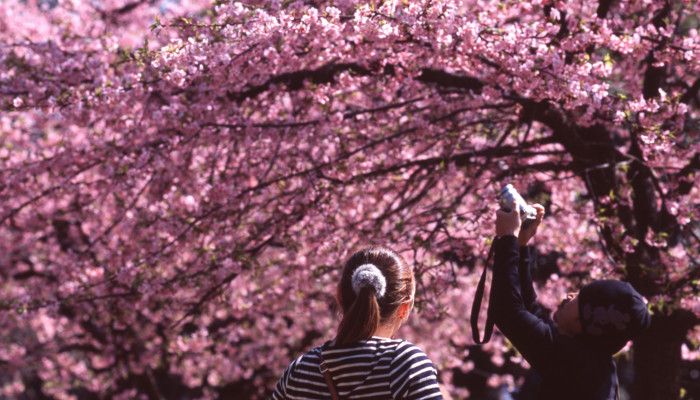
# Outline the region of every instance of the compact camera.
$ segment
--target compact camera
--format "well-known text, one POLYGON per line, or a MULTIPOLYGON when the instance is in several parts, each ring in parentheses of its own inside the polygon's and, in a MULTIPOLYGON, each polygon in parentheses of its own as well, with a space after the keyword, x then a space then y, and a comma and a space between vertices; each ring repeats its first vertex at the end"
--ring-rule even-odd
POLYGON ((512 184, 507 184, 500 192, 498 200, 501 209, 506 212, 511 212, 515 207, 519 207, 521 219, 524 226, 525 226, 535 221, 537 212, 536 212, 535 208, 527 204, 527 203, 514 187, 512 184))

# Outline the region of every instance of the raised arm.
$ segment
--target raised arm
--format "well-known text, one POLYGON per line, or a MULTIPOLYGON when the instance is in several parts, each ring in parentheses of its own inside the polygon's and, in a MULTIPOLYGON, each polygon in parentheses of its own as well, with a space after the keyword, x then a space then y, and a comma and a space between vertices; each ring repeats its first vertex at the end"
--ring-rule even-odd
POLYGON ((529 246, 521 246, 519 247, 520 259, 518 269, 519 272, 521 292, 526 309, 533 314, 540 318, 541 318, 551 322, 550 311, 537 302, 537 295, 535 291, 531 274, 534 257, 535 249, 529 246))
POLYGON ((518 269, 520 280, 521 291, 526 308, 531 312, 536 308, 536 300, 537 296, 533 284, 531 274, 531 266, 533 259, 533 250, 528 246, 528 242, 534 237, 539 226, 544 216, 544 207, 539 204, 534 204, 533 207, 537 212, 535 223, 521 229, 518 235, 518 241, 520 257, 518 269))
POLYGON ((521 293, 526 309, 532 312, 536 305, 537 296, 533 284, 531 275, 532 251, 528 246, 519 245, 519 263, 518 268, 521 293))
MULTIPOLYGON (((555 338, 557 334, 555 327, 547 321, 538 317, 529 311, 522 293, 528 289, 521 289, 519 269, 520 260, 518 231, 520 219, 516 211, 509 213, 499 211, 497 218, 497 238, 494 244, 495 256, 491 311, 495 324, 533 366, 540 368, 545 367, 553 349, 555 338)), ((537 226, 529 228, 521 234, 521 238, 531 232, 533 236, 537 226)), ((534 292, 530 283, 528 296, 533 296, 534 292)), ((543 215, 539 211, 537 225, 541 220, 543 215)), ((527 236, 525 243, 529 240, 527 236)))

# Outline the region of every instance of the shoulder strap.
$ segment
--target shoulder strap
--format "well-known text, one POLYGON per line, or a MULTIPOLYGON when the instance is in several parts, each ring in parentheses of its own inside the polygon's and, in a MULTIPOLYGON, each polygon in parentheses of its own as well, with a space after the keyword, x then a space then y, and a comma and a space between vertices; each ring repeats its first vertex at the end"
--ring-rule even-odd
POLYGON ((478 284, 472 305, 470 320, 473 340, 477 344, 483 344, 489 342, 493 331, 494 325, 491 314, 490 307, 490 303, 487 309, 486 327, 485 325, 483 340, 479 338, 480 334, 478 325, 479 315, 483 298, 487 273, 491 259, 493 255, 495 238, 490 247, 481 277, 478 284))
POLYGON ((615 383, 614 390, 615 388, 615 396, 614 400, 620 400, 620 391, 619 387, 620 387, 619 383, 619 379, 617 373, 617 367, 613 360, 613 364, 615 365, 614 371, 615 383))
POLYGON ((320 370, 323 375, 331 395, 332 400, 340 400, 339 396, 334 383, 332 377, 331 373, 326 364, 321 351, 319 351, 319 356, 321 361, 320 364, 320 370))

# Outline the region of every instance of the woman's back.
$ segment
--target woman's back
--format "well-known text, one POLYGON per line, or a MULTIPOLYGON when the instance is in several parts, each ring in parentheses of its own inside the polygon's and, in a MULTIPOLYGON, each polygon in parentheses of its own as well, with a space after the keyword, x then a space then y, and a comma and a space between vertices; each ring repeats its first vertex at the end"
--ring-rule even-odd
POLYGON ((340 397, 346 399, 441 399, 436 370, 431 362, 423 351, 408 341, 374 336, 369 339, 341 346, 332 346, 330 342, 315 348, 293 361, 279 381, 272 396, 273 399, 330 399, 331 395, 323 375, 320 371, 321 356, 330 372, 340 397))

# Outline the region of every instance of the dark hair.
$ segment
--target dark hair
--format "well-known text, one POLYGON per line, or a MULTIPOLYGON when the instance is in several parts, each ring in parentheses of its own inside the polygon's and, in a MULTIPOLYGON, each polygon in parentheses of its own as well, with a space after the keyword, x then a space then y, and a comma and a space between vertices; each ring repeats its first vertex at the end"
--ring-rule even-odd
POLYGON ((399 254, 389 249, 378 246, 372 246, 355 252, 346 262, 338 288, 338 298, 343 313, 343 317, 339 325, 335 341, 338 346, 370 338, 378 327, 380 322, 392 315, 397 309, 399 305, 411 299, 414 286, 414 277, 412 269, 399 254), (353 292, 352 277, 355 270, 363 264, 374 264, 382 273, 386 281, 386 287, 385 294, 379 300, 374 288, 370 285, 363 286, 358 293, 353 292))

